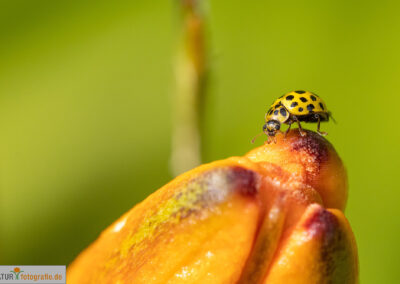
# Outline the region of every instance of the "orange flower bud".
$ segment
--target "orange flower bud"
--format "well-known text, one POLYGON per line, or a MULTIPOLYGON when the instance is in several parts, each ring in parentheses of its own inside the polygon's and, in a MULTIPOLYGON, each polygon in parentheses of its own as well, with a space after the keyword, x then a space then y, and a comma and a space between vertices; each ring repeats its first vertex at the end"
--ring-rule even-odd
POLYGON ((16 267, 14 269, 15 274, 16 273, 20 272, 20 268, 16 267))
POLYGON ((265 145, 255 149, 243 157, 234 157, 200 166, 176 178, 129 211, 102 233, 98 240, 82 253, 68 268, 68 283, 284 283, 356 283, 358 279, 358 267, 357 252, 352 232, 341 210, 345 207, 347 188, 346 172, 333 147, 323 138, 312 132, 303 137, 293 130, 286 139, 279 135, 277 144, 265 145))

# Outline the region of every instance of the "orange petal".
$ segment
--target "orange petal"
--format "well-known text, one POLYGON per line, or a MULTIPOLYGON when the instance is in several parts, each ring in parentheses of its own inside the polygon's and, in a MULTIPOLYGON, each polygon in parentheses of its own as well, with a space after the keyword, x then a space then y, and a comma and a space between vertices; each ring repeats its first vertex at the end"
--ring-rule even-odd
POLYGON ((265 216, 258 233, 251 253, 244 268, 238 284, 255 283, 259 283, 262 278, 263 280, 278 245, 278 242, 282 233, 286 215, 285 208, 283 206, 283 199, 279 196, 275 200, 267 215, 265 216))
POLYGON ((311 131, 306 131, 306 136, 301 136, 296 128, 290 132, 286 138, 282 135, 278 135, 276 144, 273 143, 253 149, 246 155, 251 161, 262 164, 266 162, 274 164, 291 173, 294 179, 309 185, 318 191, 326 208, 336 208, 344 211, 347 199, 347 178, 346 171, 341 160, 333 147, 327 140, 316 133, 311 131))
POLYGON ((303 216, 295 227, 292 232, 283 237, 279 248, 264 283, 268 284, 281 283, 311 284, 316 283, 320 284, 327 283, 358 283, 358 262, 356 245, 352 231, 347 221, 341 211, 334 209, 330 209, 326 210, 316 203, 308 207, 303 216))
POLYGON ((239 163, 229 160, 218 162, 195 169, 181 176, 159 190, 129 212, 105 231, 96 242, 80 255, 68 270, 68 283, 181 283, 231 283, 237 281, 250 251, 260 218, 260 206, 256 196, 259 184, 259 174, 251 168, 251 164, 244 159, 239 163))

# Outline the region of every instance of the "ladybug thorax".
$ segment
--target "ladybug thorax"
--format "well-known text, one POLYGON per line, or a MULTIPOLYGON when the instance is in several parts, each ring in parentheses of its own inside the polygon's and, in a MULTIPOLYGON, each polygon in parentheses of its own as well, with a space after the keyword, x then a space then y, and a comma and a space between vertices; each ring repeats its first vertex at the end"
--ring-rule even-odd
POLYGON ((267 113, 265 118, 266 122, 273 120, 281 123, 285 123, 289 118, 290 115, 286 108, 283 105, 279 104, 274 104, 269 110, 267 113))

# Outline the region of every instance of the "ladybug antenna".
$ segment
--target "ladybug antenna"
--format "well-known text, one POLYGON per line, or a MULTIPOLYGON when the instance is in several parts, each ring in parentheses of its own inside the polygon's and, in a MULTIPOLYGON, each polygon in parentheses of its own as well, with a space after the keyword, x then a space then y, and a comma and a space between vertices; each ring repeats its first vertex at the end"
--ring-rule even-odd
POLYGON ((263 132, 261 132, 259 133, 253 137, 253 140, 252 138, 251 142, 253 145, 256 139, 257 138, 261 135, 265 133, 263 132))
POLYGON ((329 117, 330 117, 335 124, 337 124, 337 122, 332 115, 332 113, 330 112, 328 112, 329 117))

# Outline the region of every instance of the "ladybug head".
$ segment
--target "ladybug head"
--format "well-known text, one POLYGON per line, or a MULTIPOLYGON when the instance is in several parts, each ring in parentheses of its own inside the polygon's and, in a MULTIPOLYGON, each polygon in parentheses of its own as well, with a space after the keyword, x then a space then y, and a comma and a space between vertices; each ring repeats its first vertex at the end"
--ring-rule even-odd
POLYGON ((264 133, 271 137, 275 136, 276 132, 280 129, 280 122, 276 120, 269 120, 264 124, 263 129, 264 133))

